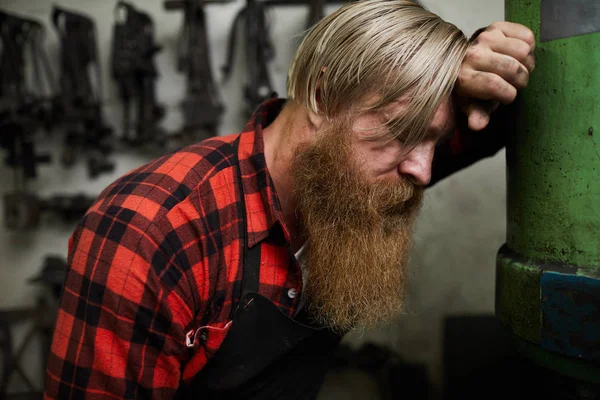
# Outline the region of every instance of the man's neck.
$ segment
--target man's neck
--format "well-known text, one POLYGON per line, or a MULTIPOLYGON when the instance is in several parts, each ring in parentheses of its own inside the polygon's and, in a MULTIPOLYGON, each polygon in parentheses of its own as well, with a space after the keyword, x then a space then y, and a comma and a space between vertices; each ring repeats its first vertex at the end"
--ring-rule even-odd
POLYGON ((294 253, 301 247, 300 228, 296 210, 296 203, 294 195, 294 186, 291 174, 290 168, 294 152, 299 144, 308 140, 313 130, 306 113, 301 107, 290 104, 285 106, 276 119, 263 130, 264 149, 265 159, 269 173, 274 183, 281 206, 285 225, 291 236, 291 248, 294 253))

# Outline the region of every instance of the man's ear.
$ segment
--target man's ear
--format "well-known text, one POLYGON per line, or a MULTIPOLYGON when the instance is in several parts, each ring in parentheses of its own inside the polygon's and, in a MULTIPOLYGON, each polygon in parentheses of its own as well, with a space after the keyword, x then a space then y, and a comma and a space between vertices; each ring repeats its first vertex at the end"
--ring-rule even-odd
POLYGON ((327 119, 323 111, 321 93, 321 82, 322 82, 321 78, 323 74, 326 70, 326 66, 321 69, 321 77, 317 80, 316 87, 315 91, 316 91, 315 95, 318 111, 316 114, 313 110, 308 110, 308 117, 310 122, 314 129, 318 131, 323 125, 327 119))

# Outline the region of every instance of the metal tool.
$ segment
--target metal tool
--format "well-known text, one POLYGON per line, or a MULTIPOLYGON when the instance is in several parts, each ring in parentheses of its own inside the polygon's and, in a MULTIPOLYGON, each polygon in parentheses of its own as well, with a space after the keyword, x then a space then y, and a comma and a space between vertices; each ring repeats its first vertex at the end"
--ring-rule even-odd
POLYGON ((150 15, 137 9, 130 2, 118 1, 115 7, 115 22, 113 30, 113 36, 111 56, 112 76, 119 86, 119 92, 124 108, 122 139, 129 144, 138 146, 151 142, 163 145, 165 132, 158 124, 165 114, 165 109, 156 99, 155 84, 159 74, 153 57, 162 49, 154 40, 154 23, 150 15), (137 111, 135 117, 135 128, 132 130, 132 105, 137 105, 137 111))
POLYGON ((60 39, 60 64, 61 68, 60 81, 60 99, 63 125, 66 129, 66 134, 63 152, 61 160, 65 166, 72 166, 81 152, 85 153, 88 160, 87 166, 89 176, 95 178, 98 174, 113 171, 114 165, 107 158, 113 147, 112 140, 113 130, 105 122, 102 110, 102 79, 101 68, 98 57, 95 23, 90 17, 58 6, 54 6, 51 17, 53 25, 60 39))
POLYGON ((187 79, 187 89, 186 96, 181 105, 181 110, 183 114, 184 122, 182 131, 175 135, 185 141, 193 141, 217 135, 222 113, 224 109, 223 103, 214 81, 210 61, 210 50, 207 33, 207 24, 204 6, 208 4, 221 4, 226 1, 180 0, 168 0, 163 3, 166 10, 184 10, 184 19, 177 50, 177 70, 186 73, 187 79))
POLYGON ((506 6, 506 20, 523 24, 531 28, 538 39, 536 46, 536 68, 526 89, 521 91, 516 101, 514 117, 507 126, 507 229, 506 244, 501 248, 497 257, 496 312, 503 322, 510 327, 522 352, 542 368, 563 379, 549 379, 539 384, 552 385, 554 398, 600 398, 600 107, 600 25, 598 21, 600 9, 596 0, 558 1, 536 0, 532 1, 508 0, 506 6), (571 19, 567 26, 564 19, 571 19))

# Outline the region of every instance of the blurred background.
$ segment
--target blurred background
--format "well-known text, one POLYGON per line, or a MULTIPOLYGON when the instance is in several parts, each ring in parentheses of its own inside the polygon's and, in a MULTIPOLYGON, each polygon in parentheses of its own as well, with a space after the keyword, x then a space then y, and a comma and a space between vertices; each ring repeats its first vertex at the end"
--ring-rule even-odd
MULTIPOLYGON (((12 211, 4 209, 0 216, 0 310, 24 310, 18 323, 11 324, 12 350, 20 355, 20 364, 33 385, 41 388, 43 342, 29 336, 41 296, 48 296, 46 283, 30 281, 45 267, 50 281, 67 252, 67 242, 77 220, 77 211, 116 178, 177 145, 164 137, 172 133, 183 141, 198 140, 205 134, 226 134, 240 131, 246 121, 253 89, 259 97, 274 91, 284 98, 287 69, 307 24, 310 7, 306 4, 270 7, 265 11, 273 58, 266 64, 271 88, 255 87, 244 91, 252 69, 245 52, 249 47, 243 27, 238 28, 229 79, 225 80, 222 66, 227 62, 228 41, 236 16, 248 3, 240 0, 204 6, 208 58, 200 56, 201 62, 209 63, 214 85, 191 95, 188 74, 178 69, 178 50, 184 18, 184 9, 166 10, 162 0, 131 0, 129 4, 150 17, 154 24, 153 40, 160 50, 146 43, 150 51, 145 54, 156 68, 148 74, 145 111, 162 132, 139 132, 138 140, 122 141, 111 149, 103 148, 110 129, 114 137, 135 136, 135 126, 125 135, 123 127, 125 113, 120 84, 137 84, 115 81, 113 57, 116 20, 124 17, 115 12, 116 2, 111 0, 0 0, 1 12, 37 21, 45 28, 36 41, 47 54, 47 65, 41 65, 41 75, 50 68, 55 81, 54 91, 40 91, 30 53, 24 58, 28 89, 40 94, 24 113, 41 123, 34 137, 20 138, 19 125, 2 128, 1 136, 14 135, 13 139, 4 141, 2 152, 5 162, 0 164, 1 195, 18 193, 10 199, 12 211), (46 104, 65 100, 51 98, 59 92, 70 84, 64 81, 78 73, 77 66, 64 66, 60 48, 68 45, 68 38, 62 43, 57 31, 68 28, 69 16, 58 16, 56 29, 52 17, 55 6, 89 18, 96 26, 86 31, 86 19, 74 28, 69 58, 93 51, 85 32, 95 32, 97 59, 91 65, 100 65, 100 74, 89 73, 94 88, 86 100, 89 107, 73 102, 56 115, 46 104), (195 121, 180 105, 186 97, 190 105, 212 100, 219 121, 195 121), (90 140, 80 138, 82 126, 99 125, 99 120, 107 128, 90 140), (37 163, 28 150, 33 146, 36 154, 49 153, 52 159, 47 163, 37 163), (190 135, 188 127, 194 124, 203 125, 199 136, 190 135), (212 90, 220 99, 198 99, 202 94, 212 90), (29 198, 24 189, 38 197, 29 198), (35 176, 26 172, 34 168, 35 176), (153 100, 151 83, 155 85, 153 100)), ((409 300, 410 315, 375 330, 350 335, 343 340, 349 355, 367 343, 407 365, 405 377, 414 377, 405 388, 420 384, 427 396, 411 398, 438 397, 444 381, 444 328, 447 318, 454 316, 491 315, 494 307, 495 255, 505 240, 505 156, 503 150, 493 158, 480 162, 429 189, 416 234, 416 246, 412 259, 409 300)), ((504 0, 422 0, 423 5, 459 27, 469 36, 477 29, 504 18, 504 0)), ((321 394, 321 398, 381 398, 372 375, 357 371, 346 373, 332 371, 321 394)), ((27 390, 27 382, 13 375, 7 389, 9 393, 27 390)), ((1 68, 16 69, 17 57, 5 57, 1 68)), ((327 15, 342 3, 327 3, 324 9, 327 15)), ((53 316, 51 291, 45 314, 53 316)), ((125 54, 132 46, 125 41, 118 44, 125 54)), ((140 105, 134 101, 130 109, 134 119, 140 105)), ((142 18, 137 32, 147 32, 142 18)), ((10 49, 3 43, 3 52, 10 49)))

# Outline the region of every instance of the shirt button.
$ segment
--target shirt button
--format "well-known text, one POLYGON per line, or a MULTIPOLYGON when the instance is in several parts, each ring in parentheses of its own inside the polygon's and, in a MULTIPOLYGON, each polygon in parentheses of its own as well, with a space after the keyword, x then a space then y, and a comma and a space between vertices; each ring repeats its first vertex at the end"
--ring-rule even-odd
POLYGON ((290 288, 287 293, 289 298, 293 299, 297 297, 297 290, 294 288, 290 288))

